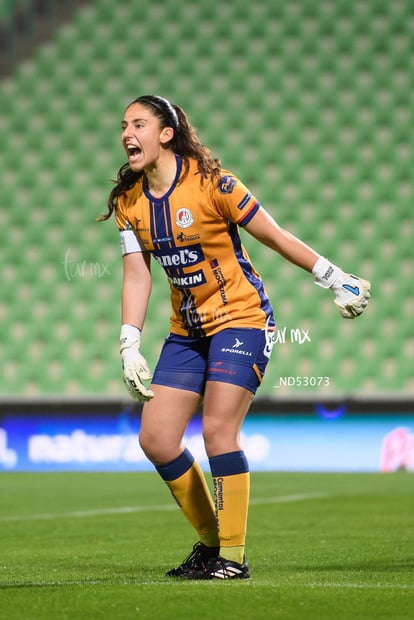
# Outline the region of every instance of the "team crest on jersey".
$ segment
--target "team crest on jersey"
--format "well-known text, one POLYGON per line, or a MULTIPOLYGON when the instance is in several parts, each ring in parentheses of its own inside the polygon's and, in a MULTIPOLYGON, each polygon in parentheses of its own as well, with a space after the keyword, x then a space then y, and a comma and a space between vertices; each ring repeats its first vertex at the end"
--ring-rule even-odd
POLYGON ((194 220, 193 216, 190 210, 186 208, 181 208, 177 211, 176 216, 176 224, 181 228, 187 228, 191 226, 193 224, 194 220))
POLYGON ((220 192, 224 194, 231 194, 236 184, 236 180, 232 177, 228 175, 224 175, 226 176, 221 177, 220 182, 218 188, 220 192))

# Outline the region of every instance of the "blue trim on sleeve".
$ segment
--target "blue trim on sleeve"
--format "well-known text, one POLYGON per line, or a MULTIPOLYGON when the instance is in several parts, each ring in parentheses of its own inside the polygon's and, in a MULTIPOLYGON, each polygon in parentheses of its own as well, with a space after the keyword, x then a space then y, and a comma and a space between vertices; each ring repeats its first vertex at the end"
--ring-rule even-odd
POLYGON ((242 201, 239 204, 237 208, 241 211, 244 207, 249 201, 251 197, 251 193, 249 191, 244 197, 242 201))
POLYGON ((260 207, 260 203, 256 202, 250 210, 245 216, 245 217, 238 221, 238 225, 243 226, 247 225, 248 223, 256 213, 260 207))

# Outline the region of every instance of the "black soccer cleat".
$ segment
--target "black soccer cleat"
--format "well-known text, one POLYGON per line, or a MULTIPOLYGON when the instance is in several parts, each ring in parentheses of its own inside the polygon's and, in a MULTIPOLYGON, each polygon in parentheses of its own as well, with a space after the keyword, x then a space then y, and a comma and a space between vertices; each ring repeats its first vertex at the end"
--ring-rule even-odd
POLYGON ((218 557, 210 559, 205 568, 198 570, 189 570, 181 577, 188 579, 198 580, 229 579, 248 579, 251 577, 250 570, 245 560, 240 564, 236 562, 228 560, 218 556, 218 557))
POLYGON ((207 574, 203 579, 249 579, 251 576, 250 571, 245 559, 242 564, 225 559, 219 556, 215 559, 210 560, 207 566, 206 572, 207 574))
POLYGON ((192 575, 196 573, 204 574, 206 571, 207 565, 212 559, 216 559, 218 557, 219 547, 208 547, 201 542, 197 542, 193 547, 191 552, 179 566, 170 570, 166 574, 166 576, 193 579, 192 575))

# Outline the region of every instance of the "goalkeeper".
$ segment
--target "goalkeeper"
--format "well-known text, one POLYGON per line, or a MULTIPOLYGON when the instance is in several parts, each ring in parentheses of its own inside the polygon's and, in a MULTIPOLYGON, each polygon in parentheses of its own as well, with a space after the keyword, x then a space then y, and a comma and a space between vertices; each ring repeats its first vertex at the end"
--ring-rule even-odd
POLYGON ((292 263, 313 274, 316 284, 331 291, 340 314, 348 320, 360 316, 368 303, 370 286, 368 281, 346 273, 278 225, 239 179, 222 165, 201 142, 182 108, 159 96, 143 95, 127 105, 122 122, 121 141, 128 160, 119 170, 117 183, 108 198, 108 213, 99 219, 107 219, 114 211, 120 233, 123 258, 122 322, 120 346, 125 384, 132 397, 143 402, 139 440, 142 448, 166 484, 198 537, 193 549, 180 565, 168 571, 167 576, 183 579, 245 579, 250 577, 245 548, 250 483, 248 463, 240 442, 240 430, 252 399, 261 381, 271 354, 275 326, 272 307, 261 278, 254 268, 241 242, 238 229, 243 228, 256 239, 292 263), (150 386, 151 372, 141 352, 141 340, 152 284, 150 256, 165 270, 170 287, 171 301, 170 332, 164 343, 150 386), (204 473, 182 440, 188 423, 202 405, 203 437, 214 485, 214 499, 210 495, 204 473))

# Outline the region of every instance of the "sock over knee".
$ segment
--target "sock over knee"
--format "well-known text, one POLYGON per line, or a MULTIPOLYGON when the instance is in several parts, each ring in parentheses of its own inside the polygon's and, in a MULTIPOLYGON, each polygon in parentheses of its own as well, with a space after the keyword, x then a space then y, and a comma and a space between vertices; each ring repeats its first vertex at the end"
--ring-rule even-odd
POLYGON ((218 540, 214 504, 204 475, 200 467, 188 449, 185 449, 180 456, 168 463, 155 468, 168 486, 175 500, 190 523, 197 532, 202 542, 208 546, 218 546, 218 540))
POLYGON ((215 505, 220 544, 220 554, 223 558, 243 563, 247 523, 250 483, 250 477, 248 464, 243 450, 211 457, 209 461, 214 483, 215 505))

